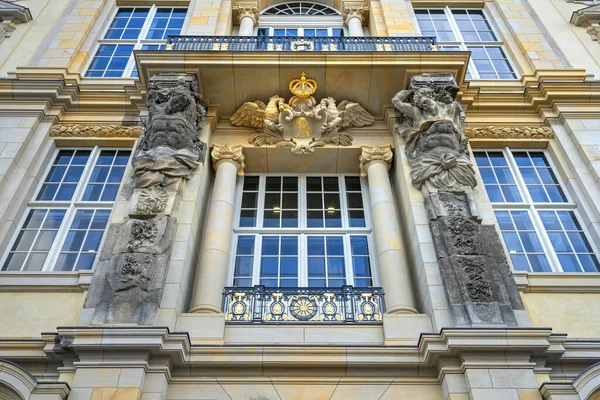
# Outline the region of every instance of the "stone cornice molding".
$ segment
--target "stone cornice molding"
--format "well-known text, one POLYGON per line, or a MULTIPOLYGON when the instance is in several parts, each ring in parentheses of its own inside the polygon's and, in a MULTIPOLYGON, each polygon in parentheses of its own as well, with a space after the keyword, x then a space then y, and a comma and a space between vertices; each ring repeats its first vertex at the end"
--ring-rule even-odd
POLYGON ((364 3, 360 1, 345 1, 342 5, 342 9, 343 21, 346 26, 349 20, 353 18, 357 18, 363 23, 365 19, 365 10, 364 3))
POLYGON ((554 135, 550 127, 527 126, 511 127, 487 126, 481 127, 466 127, 464 130, 465 135, 470 139, 552 139, 554 135))
POLYGON ((512 274, 518 287, 519 291, 526 293, 600 293, 600 273, 587 273, 583 274, 577 273, 531 273, 520 271, 514 271, 512 274))
POLYGON ((55 125, 51 128, 49 136, 51 137, 84 138, 135 138, 139 137, 142 131, 142 127, 140 126, 99 125, 55 125))
POLYGON ((236 3, 235 8, 237 12, 237 20, 239 25, 244 17, 248 17, 252 19, 255 26, 258 22, 259 16, 259 6, 258 2, 249 2, 243 1, 245 2, 240 2, 236 3))
POLYGON ((35 292, 82 292, 88 290, 93 276, 93 271, 82 271, 59 272, 27 271, 23 272, 19 271, 4 271, 0 272, 0 292, 20 292, 24 291, 35 292))
POLYGON ((244 161, 246 156, 243 153, 243 148, 242 144, 234 145, 222 144, 224 145, 215 144, 212 150, 211 155, 212 160, 214 169, 216 170, 219 163, 223 161, 230 161, 236 164, 239 176, 243 176, 244 172, 245 165, 244 161))
POLYGON ((393 157, 393 153, 391 150, 391 145, 387 145, 377 146, 361 145, 361 153, 359 157, 359 168, 361 176, 367 176, 367 172, 369 165, 375 162, 381 162, 385 164, 387 169, 390 170, 393 157))

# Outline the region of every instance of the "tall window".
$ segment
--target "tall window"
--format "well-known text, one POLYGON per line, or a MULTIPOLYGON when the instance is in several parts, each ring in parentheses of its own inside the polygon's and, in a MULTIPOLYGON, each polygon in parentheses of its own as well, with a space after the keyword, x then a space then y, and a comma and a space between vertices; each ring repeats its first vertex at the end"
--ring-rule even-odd
POLYGON ((98 48, 87 70, 86 77, 138 77, 132 50, 154 50, 163 49, 168 36, 179 35, 187 12, 187 8, 159 7, 154 6, 150 7, 123 7, 119 8, 99 44, 98 48))
POLYGON ((365 195, 360 177, 347 175, 325 176, 280 176, 263 175, 259 176, 245 176, 240 184, 239 191, 241 198, 235 236, 231 280, 234 286, 245 287, 261 284, 270 287, 339 287, 346 285, 365 287, 374 285, 370 222, 365 213, 365 195))
POLYGON ((448 51, 468 51, 472 52, 467 75, 467 79, 516 79, 517 77, 504 49, 503 44, 495 33, 482 10, 472 9, 452 9, 446 7, 442 9, 416 9, 415 12, 420 29, 423 36, 436 36, 441 49, 448 51))
POLYGON ((42 183, 28 206, 24 220, 2 261, 2 271, 38 271, 43 270, 66 271, 91 269, 96 258, 122 178, 130 156, 130 150, 103 149, 97 147, 92 149, 60 149, 56 153, 42 183))
POLYGON ((577 214, 576 205, 570 201, 546 154, 540 151, 505 150, 478 151, 474 152, 475 158, 490 200, 495 210, 495 214, 503 237, 505 246, 512 261, 515 270, 541 272, 559 271, 568 272, 598 272, 600 268, 595 247, 589 240, 585 230, 577 214))

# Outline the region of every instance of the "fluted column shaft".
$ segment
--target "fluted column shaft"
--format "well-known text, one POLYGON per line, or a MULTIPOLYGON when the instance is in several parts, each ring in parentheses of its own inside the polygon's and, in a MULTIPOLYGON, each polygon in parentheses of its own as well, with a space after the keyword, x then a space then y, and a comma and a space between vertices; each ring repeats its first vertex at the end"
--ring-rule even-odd
POLYGON ((244 157, 242 153, 242 146, 215 145, 211 154, 216 173, 203 240, 202 250, 194 295, 190 312, 221 313, 222 293, 226 283, 230 243, 232 235, 234 212, 233 206, 235 197, 236 175, 243 175, 244 157))
POLYGON ((398 217, 388 172, 390 168, 393 155, 391 151, 391 146, 362 146, 362 152, 360 158, 360 164, 361 174, 368 177, 371 210, 372 210, 373 225, 377 254, 378 268, 385 295, 386 313, 416 313, 408 267, 403 249, 398 217))

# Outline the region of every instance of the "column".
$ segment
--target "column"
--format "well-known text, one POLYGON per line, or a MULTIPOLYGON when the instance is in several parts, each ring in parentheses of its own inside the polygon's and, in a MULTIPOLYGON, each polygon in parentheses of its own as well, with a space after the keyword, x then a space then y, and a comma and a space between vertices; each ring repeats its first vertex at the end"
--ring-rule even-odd
POLYGON ((244 2, 240 3, 237 3, 238 20, 240 27, 238 36, 254 36, 254 28, 258 20, 258 3, 248 2, 244 2))
POLYGON ((214 145, 211 155, 216 174, 204 234, 198 273, 192 305, 190 312, 207 313, 221 313, 222 292, 225 285, 228 265, 230 243, 232 235, 233 210, 236 182, 236 175, 243 175, 244 163, 245 158, 242 152, 242 144, 230 146, 226 145, 214 145))
POLYGON ((359 159, 361 175, 368 177, 370 200, 371 206, 379 272, 382 285, 385 295, 386 313, 394 314, 409 313, 418 313, 414 308, 414 302, 408 268, 403 249, 396 207, 388 174, 393 156, 390 145, 378 146, 371 146, 363 145, 361 154, 359 159))
POLYGON ((342 8, 343 6, 343 13, 344 23, 347 27, 349 36, 354 37, 360 37, 364 36, 363 33, 362 25, 364 17, 363 14, 364 6, 362 2, 344 2, 342 8))

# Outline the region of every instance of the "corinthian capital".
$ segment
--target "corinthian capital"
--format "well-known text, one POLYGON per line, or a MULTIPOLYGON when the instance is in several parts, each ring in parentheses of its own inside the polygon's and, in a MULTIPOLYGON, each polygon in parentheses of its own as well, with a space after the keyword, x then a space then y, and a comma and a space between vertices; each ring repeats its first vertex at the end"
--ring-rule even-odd
POLYGON ((345 25, 347 25, 348 21, 353 18, 359 18, 362 24, 364 21, 364 3, 361 1, 345 1, 342 6, 343 20, 345 25))
POLYGON ((247 17, 252 18, 254 22, 254 25, 256 25, 258 21, 258 6, 259 8, 258 2, 237 2, 236 5, 238 23, 241 23, 242 18, 247 17))
POLYGON ((361 176, 366 176, 369 164, 376 162, 382 162, 386 164, 388 171, 391 167, 391 163, 393 158, 393 154, 391 150, 391 145, 375 146, 362 145, 361 148, 362 152, 359 158, 359 167, 361 176))
POLYGON ((242 176, 244 173, 245 162, 244 164, 245 157, 243 153, 243 147, 241 144, 235 145, 230 146, 226 144, 223 145, 215 144, 211 153, 211 157, 213 162, 213 166, 216 170, 219 163, 223 161, 230 161, 234 162, 237 166, 238 171, 238 175, 242 176))

